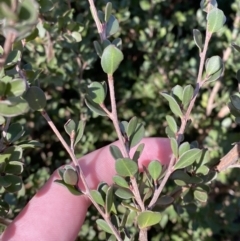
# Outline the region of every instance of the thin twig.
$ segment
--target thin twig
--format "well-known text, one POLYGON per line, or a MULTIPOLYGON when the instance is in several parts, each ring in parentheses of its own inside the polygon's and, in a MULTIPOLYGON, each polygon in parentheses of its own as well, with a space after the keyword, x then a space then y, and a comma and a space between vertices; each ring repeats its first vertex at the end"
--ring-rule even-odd
MULTIPOLYGON (((195 102, 196 99, 200 89, 204 83, 205 81, 206 80, 202 80, 203 71, 208 45, 211 38, 211 34, 206 29, 206 34, 204 46, 203 50, 200 54, 200 62, 198 74, 197 81, 193 97, 184 116, 181 119, 181 125, 179 130, 176 136, 177 136, 177 141, 179 145, 181 141, 188 121, 190 117, 190 114, 194 106, 195 102)), ((167 181, 174 170, 174 165, 176 161, 176 159, 174 155, 172 155, 171 159, 168 166, 166 173, 158 189, 155 191, 153 196, 148 206, 149 209, 152 209, 161 193, 167 181)))
POLYGON ((97 27, 98 32, 101 40, 101 42, 106 39, 106 37, 104 31, 103 26, 98 17, 98 14, 93 0, 88 0, 90 5, 90 9, 92 13, 93 17, 94 20, 97 27))

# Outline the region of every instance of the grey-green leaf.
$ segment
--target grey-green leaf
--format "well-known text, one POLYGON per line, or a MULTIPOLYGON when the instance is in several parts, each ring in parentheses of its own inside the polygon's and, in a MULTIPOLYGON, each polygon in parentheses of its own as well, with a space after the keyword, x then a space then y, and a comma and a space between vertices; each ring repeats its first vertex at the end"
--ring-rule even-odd
POLYGON ((76 126, 76 122, 75 124, 74 120, 70 119, 64 124, 64 128, 67 134, 68 134, 71 138, 73 131, 75 135, 76 126))
POLYGON ((112 15, 109 18, 108 22, 107 20, 106 31, 106 36, 108 37, 116 33, 119 29, 119 24, 117 19, 112 15))
POLYGON ((208 76, 212 75, 219 71, 222 68, 223 64, 222 59, 218 56, 214 56, 207 60, 206 62, 206 72, 208 76))
POLYGON ((108 233, 113 234, 113 233, 109 226, 106 222, 105 220, 101 219, 97 219, 96 222, 99 227, 104 231, 108 233))
POLYGON ((82 120, 81 119, 78 123, 78 124, 76 132, 76 136, 75 140, 74 145, 75 147, 81 139, 83 135, 85 126, 85 122, 82 120))
POLYGON ((24 96, 25 99, 28 103, 31 109, 35 111, 41 111, 45 108, 46 104, 46 98, 44 93, 39 87, 35 86, 31 86, 27 91, 24 96))
POLYGON ((121 176, 128 177, 126 176, 133 177, 138 171, 138 167, 136 163, 132 160, 128 158, 120 158, 122 159, 118 159, 115 164, 115 168, 118 174, 121 176))
POLYGON ((179 156, 180 156, 187 151, 190 150, 190 144, 187 142, 182 143, 179 147, 179 156))
POLYGON ((63 179, 65 183, 69 185, 73 185, 73 186, 77 184, 78 180, 78 175, 76 171, 72 169, 69 168, 65 170, 63 174, 63 179))
POLYGON ((166 93, 161 93, 161 94, 164 98, 168 100, 169 104, 171 110, 176 116, 181 117, 183 116, 181 109, 177 102, 173 97, 166 93))
POLYGON ((54 180, 54 182, 59 184, 67 188, 70 193, 74 195, 78 195, 76 196, 82 195, 82 192, 81 191, 76 189, 76 187, 65 183, 63 180, 54 180))
POLYGON ((93 112, 99 115, 103 116, 107 116, 107 115, 98 104, 94 103, 92 100, 87 97, 85 98, 85 102, 89 109, 93 112))
POLYGON ((175 165, 174 168, 175 170, 184 168, 191 165, 192 164, 198 159, 201 155, 202 150, 195 148, 194 148, 190 150, 181 155, 179 159, 175 165))
POLYGON ((129 188, 128 182, 122 177, 117 175, 116 174, 113 178, 113 180, 118 186, 126 188, 129 188))
POLYGON ((129 199, 134 197, 133 193, 128 189, 124 188, 119 188, 115 191, 115 195, 121 198, 122 199, 129 199))
POLYGON ((183 91, 183 97, 182 102, 184 110, 185 109, 187 108, 193 96, 194 92, 194 90, 192 86, 191 85, 187 85, 187 87, 186 85, 183 91))
POLYGON ((130 148, 132 148, 138 144, 143 138, 145 134, 145 129, 142 123, 141 123, 137 125, 135 132, 131 135, 129 140, 130 148))
POLYGON ((148 166, 148 169, 149 173, 155 182, 160 176, 162 171, 162 166, 160 162, 156 160, 154 160, 150 162, 148 166))
POLYGON ((110 152, 115 160, 120 159, 118 158, 123 158, 123 156, 121 152, 121 151, 118 146, 114 145, 110 145, 109 149, 110 147, 110 152))
POLYGON ((174 138, 170 138, 170 142, 172 151, 175 157, 177 158, 178 156, 178 144, 176 139, 174 138))
POLYGON ((144 143, 141 143, 137 148, 132 158, 135 162, 138 162, 138 160, 141 155, 145 145, 144 143))
POLYGON ((183 90, 182 86, 178 85, 174 86, 172 89, 172 93, 175 99, 179 102, 183 101, 182 100, 183 90))
POLYGON ((87 94, 88 92, 88 98, 92 100, 94 103, 98 104, 102 104, 104 101, 106 96, 106 92, 104 86, 103 87, 102 83, 98 82, 92 82, 88 87, 87 94))
POLYGON ((94 200, 95 202, 104 207, 105 205, 103 198, 100 192, 96 190, 91 190, 90 192, 91 196, 94 200))
POLYGON ((129 122, 127 128, 127 136, 129 137, 135 132, 138 122, 137 118, 135 116, 133 117, 132 118, 129 122))
POLYGON ((208 13, 207 18, 207 30, 211 33, 213 33, 219 31, 223 26, 226 20, 226 18, 222 10, 221 10, 217 8, 214 8, 208 13))
POLYGON ((110 186, 107 191, 106 195, 106 199, 105 200, 106 206, 105 208, 107 213, 110 214, 113 204, 113 186, 110 186))
POLYGON ((122 61, 124 57, 121 51, 114 45, 112 44, 110 45, 104 49, 101 60, 101 64, 103 71, 109 75, 112 75, 117 69, 122 61))
POLYGON ((99 57, 101 58, 103 51, 101 46, 98 41, 95 41, 93 42, 95 50, 99 57))
POLYGON ((148 211, 144 211, 140 213, 137 218, 137 222, 140 229, 144 229, 154 225, 160 222, 161 218, 161 213, 157 212, 148 211))
POLYGON ((175 133, 177 133, 178 128, 177 125, 176 121, 175 120, 172 116, 168 115, 166 115, 166 120, 170 129, 175 133))
POLYGON ((200 31, 197 29, 193 29, 193 33, 194 41, 197 46, 198 47, 200 52, 202 51, 203 47, 202 39, 202 35, 200 31))
POLYGON ((105 22, 109 22, 108 21, 111 15, 112 9, 112 4, 113 3, 109 2, 106 4, 105 11, 105 22))

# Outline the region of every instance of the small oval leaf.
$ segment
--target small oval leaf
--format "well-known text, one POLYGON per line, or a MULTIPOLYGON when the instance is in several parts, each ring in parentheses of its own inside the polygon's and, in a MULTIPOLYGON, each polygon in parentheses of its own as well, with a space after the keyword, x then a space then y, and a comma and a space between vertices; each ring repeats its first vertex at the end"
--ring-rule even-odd
POLYGON ((148 169, 149 173, 155 182, 160 176, 162 171, 162 166, 160 162, 156 160, 154 160, 150 162, 148 166, 148 169))
POLYGON ((132 160, 128 158, 120 158, 122 159, 118 159, 115 164, 115 168, 118 174, 121 176, 128 177, 126 176, 133 177, 138 171, 138 167, 136 163, 132 160))
POLYGON ((148 211, 144 211, 140 213, 137 218, 137 222, 140 229, 143 229, 154 225, 160 222, 161 218, 161 213, 157 212, 148 211))

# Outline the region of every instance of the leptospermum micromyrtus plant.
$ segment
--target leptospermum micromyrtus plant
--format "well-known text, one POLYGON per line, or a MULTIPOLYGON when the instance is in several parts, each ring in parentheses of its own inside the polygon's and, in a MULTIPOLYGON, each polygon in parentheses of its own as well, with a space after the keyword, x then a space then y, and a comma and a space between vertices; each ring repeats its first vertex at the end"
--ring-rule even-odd
MULTIPOLYGON (((5 164, 0 166, 7 176, 1 176, 0 183, 9 192, 18 190, 22 183, 18 176, 23 170, 22 164, 18 161, 21 157, 23 148, 37 146, 39 143, 31 142, 9 148, 5 151, 6 144, 11 144, 23 135, 23 131, 19 125, 13 124, 9 126, 11 117, 25 112, 30 108, 41 113, 61 142, 73 161, 73 165, 68 165, 58 170, 60 179, 55 182, 66 187, 74 195, 87 195, 103 218, 97 220, 98 226, 107 233, 108 240, 134 240, 136 234, 130 232, 126 224, 131 220, 139 229, 138 240, 144 241, 148 240, 148 229, 162 221, 162 211, 171 205, 180 204, 187 209, 191 204, 198 205, 207 201, 210 182, 216 177, 217 173, 230 167, 238 167, 237 161, 238 153, 238 144, 224 157, 216 168, 210 167, 208 151, 199 149, 196 142, 190 143, 184 140, 184 132, 191 123, 190 115, 192 111, 199 92, 203 86, 222 77, 224 66, 222 59, 218 56, 207 57, 208 44, 214 34, 221 30, 226 20, 223 12, 218 7, 216 0, 202 0, 200 6, 206 17, 206 30, 204 34, 197 29, 193 29, 193 39, 199 51, 200 62, 195 86, 190 85, 173 87, 171 92, 161 92, 159 98, 163 97, 168 103, 173 115, 166 115, 166 133, 170 140, 172 155, 169 165, 164 167, 158 160, 151 160, 148 166, 143 168, 143 172, 138 171, 138 160, 144 150, 144 144, 139 144, 144 136, 144 127, 135 116, 128 121, 119 121, 117 113, 114 86, 114 75, 122 61, 126 61, 122 52, 122 39, 113 37, 119 30, 119 22, 112 13, 112 5, 109 1, 105 7, 105 12, 97 11, 93 1, 89 0, 90 9, 99 34, 99 41, 92 42, 101 61, 102 70, 106 74, 107 82, 91 82, 86 91, 85 102, 91 111, 99 115, 107 117, 111 120, 116 131, 121 144, 121 148, 111 144, 109 150, 115 163, 116 174, 113 178, 114 185, 110 185, 101 182, 96 190, 90 190, 75 154, 75 148, 83 136, 85 124, 83 120, 78 121, 68 120, 64 126, 65 130, 69 137, 70 144, 67 144, 45 110, 47 102, 44 92, 37 86, 29 84, 25 75, 18 66, 19 79, 9 79, 1 80, 0 99, 0 123, 5 123, 0 151, 4 151, 0 162, 5 164), (169 193, 163 192, 165 185, 170 178, 177 185, 169 193), (119 215, 116 207, 120 200, 126 211, 123 215, 119 215), (104 103, 108 92, 109 92, 111 106, 110 111, 104 103), (78 184, 80 178, 84 185, 84 190, 79 189, 78 184), (130 157, 130 150, 136 146, 136 151, 130 157), (17 153, 19 157, 14 159, 10 158, 17 153), (5 86, 10 86, 11 91, 5 86), (6 156, 10 159, 6 162, 6 156), (13 98, 15 102, 12 106, 13 98)), ((37 11, 29 11, 37 4, 32 0, 28 0, 19 5, 5 6, 11 12, 4 17, 11 20, 5 22, 6 45, 0 51, 2 55, 0 66, 17 64, 21 57, 19 51, 12 53, 9 61, 9 44, 16 40, 25 38, 37 20, 37 11), (29 12, 29 25, 17 24, 17 18, 18 8, 29 12), (8 30, 15 27, 14 33, 8 30)), ((238 123, 240 123, 240 94, 236 93, 231 98, 229 106, 238 123)), ((79 34, 75 31, 73 37, 79 42, 79 34)), ((240 47, 233 43, 234 48, 239 51, 240 47)), ((240 83, 240 75, 238 70, 237 77, 240 83)), ((2 78, 4 73, 0 72, 2 78)), ((37 80, 38 72, 35 77, 37 80)))

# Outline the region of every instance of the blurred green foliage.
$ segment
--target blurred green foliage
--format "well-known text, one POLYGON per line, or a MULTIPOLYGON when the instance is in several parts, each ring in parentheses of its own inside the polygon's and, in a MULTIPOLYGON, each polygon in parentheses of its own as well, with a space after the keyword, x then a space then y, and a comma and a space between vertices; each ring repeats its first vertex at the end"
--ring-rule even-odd
MULTIPOLYGON (((171 114, 167 101, 160 95, 160 91, 170 91, 176 84, 183 86, 195 83, 199 65, 199 51, 194 42, 192 33, 194 28, 204 31, 205 18, 199 8, 199 1, 177 0, 145 0, 135 1, 125 0, 117 1, 112 1, 114 13, 120 23, 121 30, 113 37, 121 37, 124 59, 115 75, 117 107, 120 120, 129 120, 134 114, 144 124, 147 136, 165 136, 166 115, 171 114)), ((84 100, 86 85, 93 81, 100 82, 107 79, 101 68, 100 61, 95 51, 93 43, 98 37, 95 25, 90 14, 88 1, 68 0, 64 1, 50 0, 39 0, 39 17, 35 27, 31 26, 31 34, 27 36, 24 45, 15 42, 14 51, 21 51, 21 68, 31 84, 40 86, 44 91, 47 98, 46 110, 66 140, 67 136, 64 130, 64 125, 69 119, 86 121, 86 129, 80 142, 76 147, 76 153, 79 157, 89 152, 112 142, 117 138, 112 125, 107 118, 93 114, 85 105, 84 100)), ((222 30, 212 37, 209 48, 208 56, 218 55, 223 57, 225 67, 224 76, 216 82, 212 82, 204 87, 197 100, 192 116, 192 124, 186 132, 185 141, 198 141, 200 146, 209 149, 212 163, 216 163, 231 147, 231 143, 239 140, 239 128, 235 123, 226 106, 229 101, 229 96, 237 90, 236 72, 240 67, 240 54, 231 48, 231 42, 239 43, 239 9, 239 0, 218 0, 218 7, 224 10, 227 20, 222 30), (214 100, 211 99, 214 92, 214 100)), ((238 169, 220 174, 212 184, 208 202, 202 207, 189 206, 185 208, 176 203, 165 210, 159 225, 154 226, 149 232, 149 240, 179 241, 186 240, 238 240, 240 217, 240 198, 238 169)), ((14 218, 49 177, 54 170, 64 164, 69 163, 70 159, 40 113, 29 111, 28 113, 12 119, 12 123, 20 123, 26 130, 21 140, 36 140, 45 146, 42 148, 25 151, 22 160, 24 165, 22 189, 16 193, 6 193, 1 197, 10 205, 11 211, 7 217, 14 218)), ((96 221, 99 217, 95 209, 91 207, 84 225, 79 234, 79 240, 106 240, 105 233, 97 229, 96 221)), ((107 1, 96 1, 97 9, 103 9, 107 1)), ((136 231, 129 219, 128 225, 132 233, 136 231)), ((125 213, 125 207, 118 205, 119 213, 125 213)), ((10 75, 14 75, 10 66, 5 71, 10 75)), ((4 37, 0 36, 0 44, 4 44, 4 37)), ((20 33, 22 25, 18 25, 20 33)), ((171 184, 167 187, 171 191, 171 184)))

